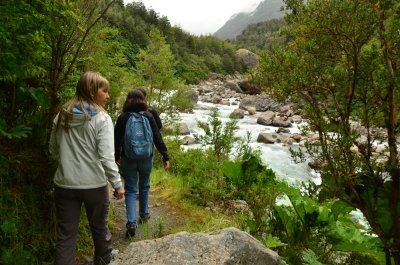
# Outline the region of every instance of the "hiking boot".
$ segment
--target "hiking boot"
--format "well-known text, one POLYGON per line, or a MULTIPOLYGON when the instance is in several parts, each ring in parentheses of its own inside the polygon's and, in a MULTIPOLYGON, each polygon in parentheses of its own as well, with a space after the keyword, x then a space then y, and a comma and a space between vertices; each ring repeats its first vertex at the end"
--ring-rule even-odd
POLYGON ((149 221, 150 217, 150 215, 145 217, 140 217, 139 222, 141 224, 147 223, 149 221))
POLYGON ((137 225, 132 222, 128 222, 126 225, 127 230, 126 233, 126 237, 133 237, 135 236, 137 225))

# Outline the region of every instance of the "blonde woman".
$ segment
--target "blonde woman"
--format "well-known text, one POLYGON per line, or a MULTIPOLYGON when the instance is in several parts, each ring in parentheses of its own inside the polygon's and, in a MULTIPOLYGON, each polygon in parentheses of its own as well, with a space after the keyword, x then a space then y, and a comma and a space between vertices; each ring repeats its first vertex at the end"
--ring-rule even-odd
POLYGON ((65 104, 54 120, 49 144, 51 156, 58 161, 58 167, 54 176, 56 209, 58 226, 58 240, 56 250, 56 265, 75 264, 76 240, 82 204, 85 208, 91 231, 95 249, 94 258, 94 264, 108 264, 112 258, 111 234, 108 229, 108 220, 109 200, 108 183, 109 181, 115 190, 114 196, 118 199, 122 199, 125 193, 114 157, 114 132, 112 120, 109 115, 105 112, 104 107, 109 97, 108 93, 109 85, 108 81, 97 72, 86 72, 80 78, 77 84, 75 96, 65 104))

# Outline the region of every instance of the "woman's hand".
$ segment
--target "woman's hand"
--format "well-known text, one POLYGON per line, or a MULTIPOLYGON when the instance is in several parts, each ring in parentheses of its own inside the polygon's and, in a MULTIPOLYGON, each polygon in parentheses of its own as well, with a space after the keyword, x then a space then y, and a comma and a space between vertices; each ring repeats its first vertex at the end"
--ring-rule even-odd
POLYGON ((170 162, 168 161, 164 161, 163 164, 165 170, 168 170, 170 167, 170 162))
POLYGON ((120 188, 115 190, 113 196, 114 194, 114 197, 118 200, 122 199, 123 198, 124 198, 125 191, 123 187, 120 188))

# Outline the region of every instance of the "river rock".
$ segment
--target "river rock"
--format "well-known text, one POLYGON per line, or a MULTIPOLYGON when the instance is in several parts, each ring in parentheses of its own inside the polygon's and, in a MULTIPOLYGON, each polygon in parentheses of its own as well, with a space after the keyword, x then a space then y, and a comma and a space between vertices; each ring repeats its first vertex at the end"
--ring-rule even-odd
POLYGON ((253 115, 256 114, 256 108, 254 107, 247 107, 247 112, 248 110, 249 115, 253 115))
POLYGON ((243 49, 243 48, 236 51, 236 55, 246 68, 255 68, 257 67, 259 62, 259 58, 258 55, 246 49, 243 49))
POLYGON ((282 127, 286 128, 287 127, 291 127, 291 123, 287 118, 283 117, 281 117, 275 116, 273 120, 272 121, 272 126, 278 127, 282 127))
POLYGON ((190 131, 187 124, 185 123, 177 123, 179 124, 175 124, 167 126, 166 125, 166 130, 171 131, 178 131, 178 134, 181 135, 190 135, 190 131))
POLYGON ((275 111, 279 111, 282 104, 279 103, 272 99, 271 96, 265 93, 255 96, 251 96, 247 95, 241 99, 240 105, 240 108, 247 110, 248 107, 255 107, 257 111, 263 112, 268 110, 275 111))
POLYGON ((268 111, 261 113, 257 119, 257 123, 262 125, 266 125, 267 126, 272 125, 273 120, 275 117, 276 113, 271 111, 268 111))
POLYGON ((260 132, 257 138, 257 142, 267 143, 268 144, 272 144, 276 142, 277 142, 278 138, 277 135, 266 132, 260 132))
POLYGON ((261 93, 261 88, 260 88, 256 85, 251 83, 251 82, 244 80, 246 81, 243 81, 239 82, 239 86, 244 93, 252 95, 257 95, 261 93))
POLYGON ((235 92, 239 93, 243 93, 243 91, 240 87, 237 82, 229 81, 227 81, 225 85, 227 88, 235 92))
POLYGON ((190 135, 185 135, 181 140, 182 144, 185 145, 189 145, 196 144, 197 142, 196 138, 190 135))
POLYGON ((299 142, 301 141, 303 137, 302 136, 301 134, 295 133, 296 134, 292 134, 292 136, 291 136, 294 141, 298 143, 299 142))
POLYGON ((245 111, 242 109, 235 109, 230 115, 229 117, 231 118, 238 119, 243 119, 245 114, 245 111))
POLYGON ((252 219, 254 218, 254 215, 246 201, 242 200, 229 200, 226 204, 226 209, 225 213, 229 214, 233 214, 240 213, 252 219))
POLYGON ((276 133, 290 133, 290 130, 287 128, 279 127, 276 131, 276 133))
POLYGON ((194 233, 182 232, 151 240, 138 241, 130 244, 123 253, 118 254, 116 260, 112 261, 109 265, 187 265, 191 264, 206 265, 234 264, 249 265, 279 265, 284 264, 276 252, 266 248, 263 244, 247 233, 233 227, 222 229, 217 233, 194 233))
POLYGON ((320 170, 322 167, 322 160, 317 159, 313 159, 315 160, 309 161, 308 166, 312 169, 316 170, 320 170))

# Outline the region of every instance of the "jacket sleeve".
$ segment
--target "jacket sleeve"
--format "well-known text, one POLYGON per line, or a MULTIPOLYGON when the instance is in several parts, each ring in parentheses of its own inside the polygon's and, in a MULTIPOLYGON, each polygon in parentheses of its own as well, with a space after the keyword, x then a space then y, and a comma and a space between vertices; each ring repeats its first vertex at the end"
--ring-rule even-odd
POLYGON ((156 122, 154 118, 150 112, 145 112, 146 117, 149 119, 150 125, 152 129, 153 135, 153 141, 155 146, 162 156, 163 161, 169 161, 169 158, 167 148, 164 142, 163 141, 162 136, 160 132, 156 122))
POLYGON ((99 129, 97 139, 98 155, 108 180, 110 182, 114 189, 119 189, 122 185, 118 167, 115 162, 114 151, 114 130, 112 121, 110 116, 107 114, 99 129))
POLYGON ((115 161, 119 161, 121 156, 122 148, 123 138, 125 131, 125 126, 123 122, 123 115, 120 115, 117 120, 114 131, 114 139, 115 157, 115 161))
POLYGON ((121 157, 121 155, 123 151, 123 141, 127 122, 131 115, 129 112, 125 112, 120 115, 117 119, 117 120, 114 131, 114 139, 115 157, 115 161, 119 161, 121 157))
POLYGON ((159 130, 162 128, 162 122, 157 112, 154 108, 150 107, 149 106, 149 111, 152 115, 156 123, 159 130))
POLYGON ((57 160, 59 159, 59 148, 56 137, 57 122, 58 120, 59 114, 57 114, 57 115, 53 121, 52 126, 49 143, 49 151, 52 159, 57 160))

